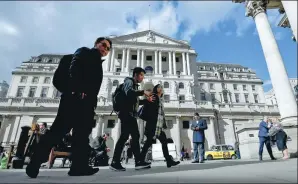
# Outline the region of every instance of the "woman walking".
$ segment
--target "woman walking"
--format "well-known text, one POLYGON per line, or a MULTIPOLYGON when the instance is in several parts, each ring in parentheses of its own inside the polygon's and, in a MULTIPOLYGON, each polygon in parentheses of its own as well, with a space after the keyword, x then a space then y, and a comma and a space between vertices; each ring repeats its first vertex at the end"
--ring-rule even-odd
POLYGON ((181 162, 177 161, 174 161, 172 157, 169 153, 167 145, 167 139, 166 135, 163 130, 164 129, 166 128, 165 117, 163 103, 163 90, 162 86, 159 84, 153 88, 153 94, 154 102, 144 104, 142 114, 139 114, 141 118, 146 121, 145 134, 147 139, 146 140, 142 149, 141 154, 141 160, 143 160, 144 161, 149 148, 152 144, 154 139, 158 138, 162 145, 162 149, 165 160, 166 158, 167 167, 177 166, 181 162))
POLYGON ((286 146, 288 136, 287 136, 286 132, 282 129, 282 127, 280 123, 275 123, 269 130, 268 136, 269 135, 276 143, 276 145, 279 151, 282 151, 283 155, 283 159, 288 159, 289 157, 287 145, 286 146))

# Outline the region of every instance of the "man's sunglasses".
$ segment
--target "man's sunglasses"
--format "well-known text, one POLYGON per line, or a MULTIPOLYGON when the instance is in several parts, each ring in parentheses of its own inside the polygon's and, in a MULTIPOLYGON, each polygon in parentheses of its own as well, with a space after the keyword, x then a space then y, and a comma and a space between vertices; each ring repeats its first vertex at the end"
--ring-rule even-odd
POLYGON ((104 47, 106 51, 110 51, 111 48, 107 46, 108 45, 104 42, 101 43, 103 47, 104 47))

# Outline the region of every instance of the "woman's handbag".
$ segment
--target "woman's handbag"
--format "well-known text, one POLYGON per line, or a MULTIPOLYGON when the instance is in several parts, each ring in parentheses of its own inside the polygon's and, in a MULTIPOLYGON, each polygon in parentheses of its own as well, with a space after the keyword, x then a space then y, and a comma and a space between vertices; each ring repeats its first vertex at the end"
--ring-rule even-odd
POLYGON ((146 121, 148 121, 148 113, 144 105, 139 109, 138 113, 138 117, 143 120, 146 121))

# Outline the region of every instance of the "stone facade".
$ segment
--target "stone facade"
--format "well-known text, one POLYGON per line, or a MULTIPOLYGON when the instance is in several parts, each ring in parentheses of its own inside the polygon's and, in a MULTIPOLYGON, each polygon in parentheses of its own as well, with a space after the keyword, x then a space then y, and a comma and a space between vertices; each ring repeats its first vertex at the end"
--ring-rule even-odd
MULTIPOLYGON (((111 136, 107 143, 112 152, 120 133, 120 122, 115 114, 110 115, 112 110, 111 95, 118 84, 122 83, 125 77, 132 75, 131 69, 136 66, 140 66, 146 69, 147 73, 140 88, 144 87, 146 83, 163 84, 165 93, 165 110, 168 127, 166 134, 175 144, 178 155, 183 144, 191 155, 192 149, 192 133, 190 126, 194 112, 198 112, 208 121, 208 130, 206 130, 206 149, 215 144, 227 144, 234 145, 235 141, 239 139, 237 131, 248 124, 259 123, 266 116, 279 117, 277 105, 266 105, 262 82, 251 69, 238 65, 207 62, 196 62, 197 53, 187 42, 173 39, 153 31, 144 31, 128 35, 113 37, 113 48, 103 64, 104 72, 104 77, 98 99, 98 106, 96 110, 97 118, 97 124, 92 133, 93 137, 109 132, 111 136)), ((29 126, 34 122, 47 122, 49 127, 54 120, 59 102, 59 94, 52 84, 52 77, 62 55, 50 54, 43 54, 31 58, 13 71, 11 84, 6 98, 0 98, 0 120, 2 124, 0 132, 0 140, 4 145, 10 142, 17 142, 20 134, 21 127, 25 125, 29 126)), ((145 123, 139 119, 141 138, 143 137, 145 123)))

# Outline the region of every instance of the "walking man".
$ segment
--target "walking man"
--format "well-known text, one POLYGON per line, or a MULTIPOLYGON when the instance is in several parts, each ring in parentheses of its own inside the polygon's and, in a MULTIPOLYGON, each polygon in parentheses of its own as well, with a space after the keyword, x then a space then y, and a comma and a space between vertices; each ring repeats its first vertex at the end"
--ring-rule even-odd
POLYGON ((39 169, 42 163, 47 161, 50 152, 53 146, 57 145, 68 132, 72 129, 73 142, 72 143, 72 164, 68 175, 73 176, 81 176, 92 175, 98 172, 99 168, 93 168, 88 165, 88 159, 90 151, 89 142, 88 138, 95 124, 94 117, 95 112, 94 111, 97 105, 97 96, 99 92, 103 78, 102 63, 103 62, 102 57, 106 56, 112 47, 112 42, 106 38, 100 37, 95 41, 94 48, 90 49, 85 47, 80 48, 73 54, 68 72, 69 72, 68 78, 63 78, 58 80, 68 80, 66 89, 62 94, 57 115, 50 130, 41 139, 33 153, 31 160, 26 169, 26 174, 32 178, 36 178, 39 172, 39 169))
POLYGON ((264 118, 266 119, 265 121, 261 121, 259 125, 259 135, 258 133, 259 141, 259 160, 261 161, 263 160, 263 156, 262 158, 264 144, 265 144, 268 152, 270 156, 271 160, 276 160, 276 159, 273 155, 271 146, 270 142, 270 138, 268 134, 269 132, 269 130, 272 126, 273 125, 270 119, 268 118, 264 118))
POLYGON ((194 153, 194 161, 191 163, 204 163, 204 158, 205 150, 204 146, 205 140, 205 135, 204 131, 208 128, 206 120, 202 119, 199 114, 200 113, 195 113, 194 116, 194 120, 191 125, 191 129, 193 130, 193 135, 194 153), (199 154, 198 156, 198 152, 199 150, 199 154))
POLYGON ((145 70, 139 67, 133 68, 133 78, 129 77, 125 78, 121 91, 123 94, 125 108, 122 108, 119 112, 118 116, 121 121, 121 134, 116 144, 112 162, 109 169, 116 171, 125 171, 126 169, 122 166, 120 162, 121 156, 125 143, 128 139, 130 134, 132 138, 131 148, 135 158, 135 168, 136 170, 145 168, 150 167, 150 164, 140 160, 140 146, 139 142, 140 136, 137 120, 137 113, 139 105, 141 105, 147 100, 152 102, 153 98, 150 96, 150 92, 142 90, 138 90, 138 83, 142 82, 144 78, 145 70), (144 94, 148 98, 144 100, 139 100, 139 96, 143 96, 144 94))

